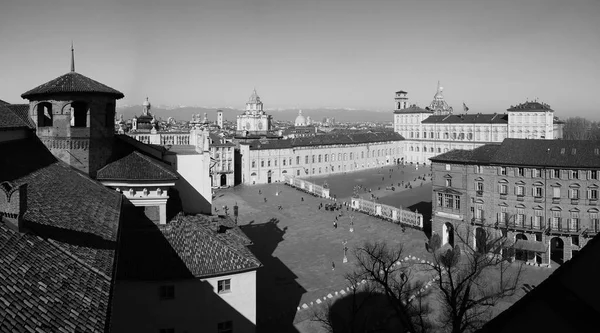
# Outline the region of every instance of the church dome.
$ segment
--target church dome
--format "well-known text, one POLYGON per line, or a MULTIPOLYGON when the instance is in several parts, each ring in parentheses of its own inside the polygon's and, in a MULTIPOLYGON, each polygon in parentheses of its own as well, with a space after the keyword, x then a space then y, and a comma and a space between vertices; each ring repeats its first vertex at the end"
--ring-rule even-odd
POLYGON ((302 111, 300 110, 299 109, 299 113, 295 120, 295 126, 306 126, 306 118, 302 115, 302 111))
POLYGON ((151 107, 151 105, 147 96, 146 99, 143 103, 142 106, 150 108, 148 107, 151 107))

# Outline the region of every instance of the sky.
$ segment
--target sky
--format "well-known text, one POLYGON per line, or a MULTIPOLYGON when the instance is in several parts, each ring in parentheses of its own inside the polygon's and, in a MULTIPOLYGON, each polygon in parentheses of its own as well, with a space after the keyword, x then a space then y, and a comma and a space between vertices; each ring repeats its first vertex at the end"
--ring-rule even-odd
POLYGON ((2 0, 0 12, 0 99, 15 103, 23 102, 19 95, 70 70, 70 44, 74 41, 76 71, 125 93, 119 104, 140 104, 148 96, 153 104, 243 108, 253 89, 257 90, 266 108, 309 108, 330 107, 391 111, 394 106, 394 91, 408 91, 409 102, 424 107, 430 103, 440 80, 447 103, 461 111, 463 102, 474 112, 503 112, 512 105, 537 98, 551 106, 561 118, 576 115, 600 120, 600 106, 590 98, 597 95, 600 84, 600 0, 557 1, 553 0, 414 0, 365 1, 345 0, 174 0, 166 1, 144 0, 2 0))

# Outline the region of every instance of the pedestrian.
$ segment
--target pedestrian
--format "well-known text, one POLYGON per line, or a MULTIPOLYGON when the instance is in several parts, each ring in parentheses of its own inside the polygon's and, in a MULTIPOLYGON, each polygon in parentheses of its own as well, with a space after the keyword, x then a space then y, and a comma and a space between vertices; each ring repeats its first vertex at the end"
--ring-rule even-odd
POLYGON ((259 188, 258 193, 260 196, 262 193, 262 192, 259 188))
POLYGON ((334 221, 333 223, 334 229, 337 229, 337 222, 334 221))
POLYGON ((302 196, 301 199, 302 203, 304 200, 304 198, 302 196))
POLYGON ((267 202, 267 198, 265 196, 264 198, 264 202, 266 203, 267 202))
POLYGON ((335 270, 335 264, 332 260, 332 270, 335 270))

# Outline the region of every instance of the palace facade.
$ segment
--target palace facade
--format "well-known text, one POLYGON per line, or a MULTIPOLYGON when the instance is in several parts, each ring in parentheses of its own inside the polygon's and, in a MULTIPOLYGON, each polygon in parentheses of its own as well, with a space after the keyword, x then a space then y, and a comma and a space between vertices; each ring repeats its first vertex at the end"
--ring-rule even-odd
POLYGON ((473 149, 488 143, 501 142, 506 138, 545 139, 561 139, 563 123, 554 116, 554 112, 548 104, 529 101, 509 108, 506 113, 483 114, 479 113, 463 114, 454 114, 453 110, 444 99, 442 92, 443 88, 438 84, 438 88, 433 100, 428 107, 424 108, 408 104, 407 91, 396 91, 394 117, 394 130, 405 138, 404 147, 407 163, 428 163, 429 158, 454 149, 473 149))
POLYGON ((552 261, 561 263, 576 255, 589 239, 597 234, 600 228, 598 200, 600 161, 600 142, 567 140, 546 140, 506 139, 500 144, 488 144, 473 150, 454 150, 431 158, 433 171, 432 230, 442 236, 442 244, 455 244, 454 231, 470 226, 474 233, 500 232, 514 242, 516 259, 539 265, 550 265, 552 261))
POLYGON ((403 156, 402 145, 402 136, 393 132, 358 132, 345 134, 329 134, 292 139, 274 140, 257 140, 240 144, 240 152, 242 156, 242 184, 259 184, 283 181, 286 174, 298 177, 305 177, 340 173, 372 168, 399 163, 403 156))

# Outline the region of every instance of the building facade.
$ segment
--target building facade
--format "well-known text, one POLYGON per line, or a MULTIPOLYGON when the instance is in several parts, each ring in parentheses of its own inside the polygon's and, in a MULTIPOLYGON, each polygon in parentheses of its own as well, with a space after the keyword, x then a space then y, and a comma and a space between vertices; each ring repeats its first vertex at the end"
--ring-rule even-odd
POLYGON ((578 253, 583 246, 600 230, 598 199, 600 160, 600 143, 588 141, 505 139, 502 144, 490 144, 471 150, 455 150, 432 158, 433 184, 432 231, 441 235, 442 243, 452 245, 456 242, 455 231, 465 230, 469 225, 474 233, 472 239, 476 239, 477 233, 500 232, 514 242, 516 259, 539 265, 549 265, 553 262, 562 263, 578 253))
POLYGON ((267 115, 263 109, 263 104, 255 89, 246 104, 246 108, 243 114, 237 116, 237 135, 242 136, 250 136, 262 133, 266 133, 272 130, 272 115, 267 115))
POLYGON ((297 177, 306 177, 324 175, 367 169, 400 163, 403 156, 402 145, 403 138, 398 133, 388 132, 372 133, 332 134, 281 140, 256 140, 249 143, 240 144, 240 150, 242 157, 242 183, 247 184, 259 184, 283 181, 286 174, 297 177))
POLYGON ((483 114, 479 113, 473 113, 455 114, 451 108, 444 99, 442 89, 438 84, 438 88, 433 100, 428 107, 424 108, 408 104, 407 91, 397 91, 395 97, 394 130, 405 138, 404 147, 406 154, 406 161, 410 163, 428 163, 429 158, 454 149, 473 149, 488 143, 501 142, 506 138, 545 139, 562 139, 562 122, 555 117, 554 112, 548 104, 530 101, 508 108, 506 113, 483 114))
POLYGON ((215 134, 210 134, 210 151, 211 161, 210 176, 211 174, 212 187, 231 187, 235 185, 235 151, 236 145, 215 134))

